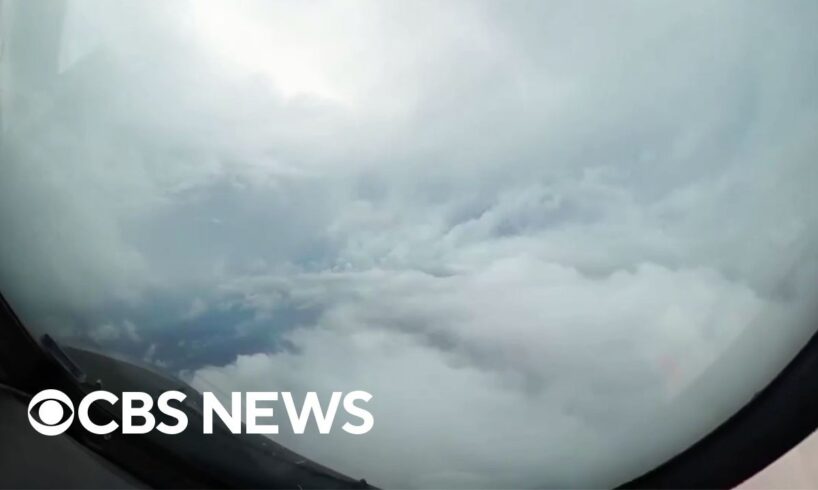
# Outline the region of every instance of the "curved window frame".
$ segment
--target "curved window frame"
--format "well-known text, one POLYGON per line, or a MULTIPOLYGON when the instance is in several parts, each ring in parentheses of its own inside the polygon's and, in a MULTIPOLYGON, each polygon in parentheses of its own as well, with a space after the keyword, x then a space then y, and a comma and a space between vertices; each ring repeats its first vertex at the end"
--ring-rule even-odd
MULTIPOLYGON (((641 476, 622 484, 619 488, 732 488, 756 474, 797 445, 818 428, 818 324, 815 332, 799 352, 773 380, 732 416, 691 446, 641 476)), ((33 338, 0 293, 0 382, 30 395, 43 389, 59 387, 71 392, 68 373, 47 353, 42 344, 33 338)), ((157 463, 156 456, 144 451, 149 444, 120 441, 119 447, 132 446, 114 461, 109 450, 104 456, 143 481, 162 486, 185 486, 190 485, 223 486, 232 482, 212 480, 195 473, 196 469, 178 462, 180 467, 165 464, 160 468, 150 466, 157 463), (123 460, 135 456, 141 463, 124 464, 123 460)), ((93 447, 99 442, 73 430, 70 435, 83 444, 93 447)))
MULTIPOLYGON (((818 388, 818 354, 818 331, 777 376, 748 403, 731 417, 690 447, 655 468, 616 488, 732 488, 753 476, 793 448, 818 428, 818 388)), ((60 387, 67 389, 68 370, 61 369, 55 361, 30 334, 0 293, 0 380, 14 388, 30 394, 48 388, 60 387)), ((139 479, 161 486, 193 480, 206 486, 216 483, 188 465, 162 472, 150 463, 150 457, 140 451, 139 444, 124 453, 129 458, 137 454, 143 455, 125 466, 119 457, 114 460, 110 451, 103 452, 104 456, 139 479)), ((81 433, 69 432, 77 441, 94 449, 96 445, 81 433)), ((220 481, 218 487, 232 482, 220 481)), ((361 481, 363 488, 369 487, 361 481)))
POLYGON ((807 343, 775 378, 735 414, 693 445, 652 470, 622 485, 617 488, 733 488, 761 471, 800 443, 818 428, 818 332, 815 332, 807 343))

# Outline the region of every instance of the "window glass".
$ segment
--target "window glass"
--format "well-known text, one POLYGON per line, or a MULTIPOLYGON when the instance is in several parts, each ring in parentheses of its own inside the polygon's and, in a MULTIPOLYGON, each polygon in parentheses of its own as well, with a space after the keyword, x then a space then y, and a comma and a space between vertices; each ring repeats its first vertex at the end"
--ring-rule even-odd
POLYGON ((593 487, 614 485, 643 473, 692 444, 730 416, 773 378, 813 332, 811 311, 816 295, 818 71, 818 2, 770 2, 280 2, 208 1, 194 2, 27 1, 3 3, 0 111, 0 289, 31 330, 71 345, 146 363, 208 391, 369 391, 375 427, 363 437, 341 433, 274 436, 277 441, 327 466, 384 487, 593 487))

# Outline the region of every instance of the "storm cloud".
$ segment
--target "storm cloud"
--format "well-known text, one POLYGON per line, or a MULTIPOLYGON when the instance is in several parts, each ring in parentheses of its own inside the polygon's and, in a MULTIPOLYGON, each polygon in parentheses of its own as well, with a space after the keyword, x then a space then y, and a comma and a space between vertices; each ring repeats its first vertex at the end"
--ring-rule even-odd
POLYGON ((817 140, 818 6, 813 2, 453 2, 74 2, 4 2, 0 208, 0 288, 31 328, 72 343, 123 354, 169 369, 201 390, 332 391, 363 389, 373 394, 374 429, 367 436, 282 434, 278 441, 328 466, 386 487, 592 487, 613 485, 644 472, 692 443, 730 415, 775 375, 810 334, 818 262, 817 140))

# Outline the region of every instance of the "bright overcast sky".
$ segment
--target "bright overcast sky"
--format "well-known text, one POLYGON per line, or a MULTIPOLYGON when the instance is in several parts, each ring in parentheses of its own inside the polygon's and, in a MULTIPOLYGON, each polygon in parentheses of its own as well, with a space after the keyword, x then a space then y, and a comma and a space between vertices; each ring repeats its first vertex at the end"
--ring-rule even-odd
POLYGON ((581 487, 613 485, 647 470, 713 429, 768 381, 811 332, 808 319, 817 271, 818 1, 724 2, 394 1, 338 2, 149 2, 69 1, 51 30, 22 3, 12 4, 23 27, 4 40, 0 210, 0 287, 31 326, 72 343, 130 356, 178 374, 201 390, 325 391, 361 389, 371 392, 375 427, 367 436, 280 436, 278 441, 326 465, 384 487, 581 487))

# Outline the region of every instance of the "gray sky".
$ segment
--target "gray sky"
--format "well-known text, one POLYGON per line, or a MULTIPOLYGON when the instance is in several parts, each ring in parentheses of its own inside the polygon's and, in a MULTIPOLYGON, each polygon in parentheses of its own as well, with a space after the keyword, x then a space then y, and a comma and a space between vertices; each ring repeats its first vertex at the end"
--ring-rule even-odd
POLYGON ((365 436, 280 436, 281 442, 323 463, 386 487, 610 486, 646 470, 690 444, 739 407, 782 366, 808 334, 816 262, 816 152, 818 51, 816 2, 297 2, 71 2, 49 6, 62 28, 49 29, 31 4, 5 3, 0 204, 0 287, 31 326, 73 342, 131 355, 178 373, 199 389, 286 391, 365 389, 373 394, 374 430, 365 436))

